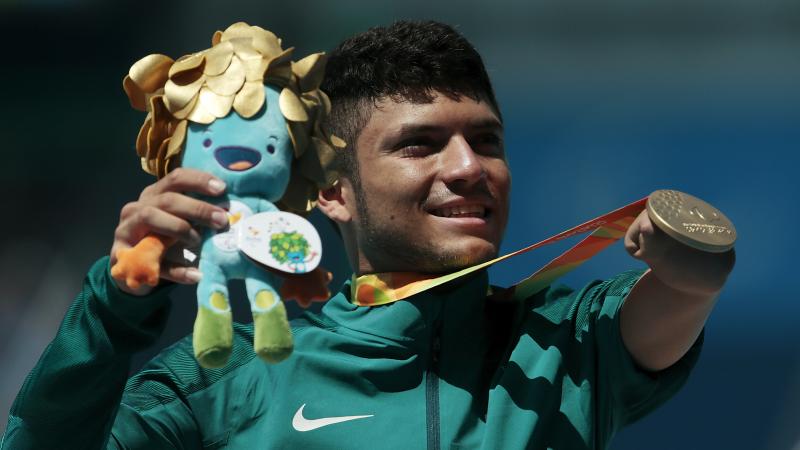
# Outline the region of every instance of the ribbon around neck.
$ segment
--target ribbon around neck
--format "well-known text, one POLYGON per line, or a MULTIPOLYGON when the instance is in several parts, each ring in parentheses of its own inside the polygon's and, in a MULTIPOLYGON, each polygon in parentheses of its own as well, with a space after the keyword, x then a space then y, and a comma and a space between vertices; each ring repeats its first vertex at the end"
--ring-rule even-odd
POLYGON ((639 214, 646 208, 646 197, 562 232, 544 240, 494 259, 445 275, 437 275, 409 272, 391 272, 368 274, 354 277, 351 287, 351 303, 360 306, 378 306, 401 300, 513 257, 564 239, 591 231, 591 234, 532 274, 507 290, 517 298, 526 298, 540 291, 562 276, 576 268, 599 252, 623 237, 628 228, 639 214))

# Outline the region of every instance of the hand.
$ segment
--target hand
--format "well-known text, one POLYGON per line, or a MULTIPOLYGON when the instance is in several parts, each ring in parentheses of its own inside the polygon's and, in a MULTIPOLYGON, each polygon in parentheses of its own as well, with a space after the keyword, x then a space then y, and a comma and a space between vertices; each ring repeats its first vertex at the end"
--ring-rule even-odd
POLYGON ((723 253, 712 253, 694 249, 674 239, 652 224, 646 209, 635 220, 626 233, 624 240, 626 249, 633 257, 643 261, 650 267, 655 277, 664 284, 676 290, 692 295, 714 295, 721 290, 735 263, 735 253, 733 249, 723 253))
MULTIPOLYGON (((127 204, 121 209, 119 226, 115 229, 114 241, 110 253, 112 267, 116 262, 117 252, 121 249, 127 249, 135 245, 149 234, 155 234, 193 246, 199 245, 202 237, 195 227, 197 225, 220 229, 228 225, 227 213, 224 209, 186 195, 184 193, 196 193, 208 196, 218 196, 224 192, 225 184, 214 176, 197 170, 177 168, 160 180, 144 189, 138 200, 127 204)), ((160 278, 183 284, 196 284, 202 275, 197 269, 169 263, 165 261, 160 268, 160 278)), ((144 285, 135 290, 123 283, 117 283, 121 290, 136 295, 144 295, 151 291, 152 287, 144 285)))

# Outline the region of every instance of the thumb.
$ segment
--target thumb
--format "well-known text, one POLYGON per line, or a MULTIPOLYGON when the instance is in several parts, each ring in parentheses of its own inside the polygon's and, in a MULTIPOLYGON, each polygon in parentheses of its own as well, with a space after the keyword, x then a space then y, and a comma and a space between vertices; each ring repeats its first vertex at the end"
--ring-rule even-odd
MULTIPOLYGON (((626 250, 632 257, 639 259, 640 255, 639 253, 641 249, 641 232, 642 214, 640 214, 626 231, 623 242, 626 250)), ((646 215, 646 211, 642 213, 646 215)))

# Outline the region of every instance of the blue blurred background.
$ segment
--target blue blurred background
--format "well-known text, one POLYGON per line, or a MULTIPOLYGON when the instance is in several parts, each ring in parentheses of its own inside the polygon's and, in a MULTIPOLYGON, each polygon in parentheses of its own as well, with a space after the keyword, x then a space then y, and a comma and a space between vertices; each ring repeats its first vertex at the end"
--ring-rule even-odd
MULTIPOLYGON (((0 0, 0 27, 6 37, 0 59, 0 135, 3 141, 0 183, 7 207, 0 230, 0 284, 5 289, 0 302, 0 432, 4 431, 7 411, 23 380, 52 336, 92 261, 108 252, 121 205, 136 198, 151 178, 139 171, 133 143, 143 116, 129 107, 120 82, 132 62, 152 52, 176 57, 209 46, 211 33, 241 19, 271 29, 300 55, 331 48, 348 35, 401 18, 436 19, 455 25, 483 54, 506 119, 507 147, 514 177, 511 220, 503 249, 514 250, 665 187, 689 192, 717 206, 733 220, 739 232, 738 263, 710 321, 701 360, 685 388, 666 406, 617 435, 613 449, 800 449, 800 310, 792 274, 800 241, 791 230, 798 223, 800 115, 800 3, 795 0, 556 1, 434 2, 418 0, 384 4, 354 0, 269 3, 188 1, 0 0)), ((563 280, 574 286, 639 265, 617 244, 563 280)), ((519 257, 492 269, 495 284, 508 284, 521 279, 566 248, 567 244, 519 257)), ((195 313, 191 288, 176 292, 174 312, 162 346, 188 333, 195 313)), ((314 216, 327 244, 325 262, 340 283, 350 272, 339 244, 327 223, 314 216)))

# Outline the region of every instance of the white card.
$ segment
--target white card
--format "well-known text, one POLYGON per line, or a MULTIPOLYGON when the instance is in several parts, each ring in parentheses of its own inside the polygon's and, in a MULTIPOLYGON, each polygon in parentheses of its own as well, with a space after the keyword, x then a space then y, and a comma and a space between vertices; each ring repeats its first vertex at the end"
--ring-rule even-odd
POLYGON ((288 212, 277 211, 275 212, 263 212, 244 218, 239 228, 238 247, 249 257, 267 266, 283 272, 292 273, 306 273, 314 270, 320 262, 322 250, 321 239, 312 224, 302 217, 288 212))

